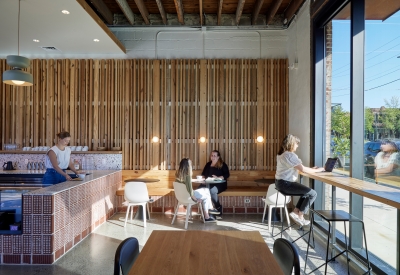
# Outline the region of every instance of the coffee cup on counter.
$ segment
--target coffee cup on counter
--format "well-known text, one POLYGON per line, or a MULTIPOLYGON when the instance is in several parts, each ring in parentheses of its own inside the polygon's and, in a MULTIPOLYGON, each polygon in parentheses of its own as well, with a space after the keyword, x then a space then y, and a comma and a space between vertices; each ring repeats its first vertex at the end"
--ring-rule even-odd
POLYGON ((82 146, 76 146, 76 151, 82 151, 82 146))
POLYGON ((23 147, 23 151, 30 151, 31 149, 31 147, 23 147))
POLYGON ((199 175, 195 177, 198 179, 196 180, 200 180, 204 177, 202 175, 199 175))
POLYGON ((70 146, 71 151, 76 151, 76 146, 70 146))
POLYGON ((88 146, 83 146, 82 151, 88 151, 88 146))
POLYGON ((85 178, 85 174, 78 174, 78 177, 83 180, 85 178))

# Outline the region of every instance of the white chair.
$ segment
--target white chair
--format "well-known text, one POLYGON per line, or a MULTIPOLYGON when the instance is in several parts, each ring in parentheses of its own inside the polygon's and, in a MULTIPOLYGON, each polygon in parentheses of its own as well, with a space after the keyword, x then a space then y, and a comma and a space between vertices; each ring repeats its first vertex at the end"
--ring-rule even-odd
POLYGON ((146 207, 149 214, 149 219, 150 217, 150 213, 148 204, 149 200, 149 197, 147 187, 145 183, 143 182, 127 182, 125 185, 124 194, 125 200, 128 202, 124 228, 126 225, 129 213, 131 209, 131 219, 132 221, 133 210, 133 206, 137 205, 142 206, 143 212, 143 217, 144 227, 146 227, 146 207))
POLYGON ((189 215, 191 215, 191 209, 192 205, 198 205, 198 209, 200 209, 201 215, 204 223, 204 220, 203 207, 201 202, 194 202, 186 188, 186 185, 182 183, 176 182, 173 183, 174 187, 174 191, 176 198, 178 201, 174 215, 173 219, 171 223, 172 224, 173 224, 178 213, 178 208, 179 210, 180 205, 182 205, 186 206, 186 212, 185 229, 187 229, 188 223, 189 215))
MULTIPOLYGON (((287 207, 284 203, 285 201, 285 196, 279 193, 279 196, 278 192, 275 188, 275 184, 271 184, 269 187, 265 198, 261 199, 263 200, 265 205, 264 207, 264 211, 262 219, 262 222, 264 222, 264 218, 266 212, 267 204, 269 209, 268 216, 268 228, 270 232, 271 230, 271 223, 272 209, 276 207, 280 208, 280 212, 281 220, 283 219, 282 210, 282 208, 284 208, 286 215, 288 226, 290 225, 289 217, 287 207), (278 196, 278 200, 277 201, 277 196, 278 196)), ((289 197, 286 202, 287 203, 291 202, 291 197, 289 197)))

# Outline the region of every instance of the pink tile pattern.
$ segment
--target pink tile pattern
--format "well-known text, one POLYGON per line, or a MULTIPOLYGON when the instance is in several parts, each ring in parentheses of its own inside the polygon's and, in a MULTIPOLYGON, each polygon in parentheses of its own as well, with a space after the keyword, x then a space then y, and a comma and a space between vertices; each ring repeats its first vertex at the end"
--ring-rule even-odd
POLYGON ((0 235, 0 263, 29 264, 51 264, 83 239, 97 227, 103 223, 110 217, 117 212, 117 200, 116 191, 122 186, 122 171, 110 171, 109 173, 98 177, 92 180, 76 186, 71 187, 53 194, 23 194, 23 205, 22 209, 23 213, 22 235, 0 235))

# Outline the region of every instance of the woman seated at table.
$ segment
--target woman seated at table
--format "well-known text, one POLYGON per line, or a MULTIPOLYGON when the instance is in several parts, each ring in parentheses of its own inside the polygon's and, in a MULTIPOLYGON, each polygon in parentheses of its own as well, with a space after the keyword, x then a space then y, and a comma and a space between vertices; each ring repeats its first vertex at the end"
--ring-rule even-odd
POLYGON ((290 213, 290 217, 300 226, 307 225, 311 222, 304 219, 304 214, 308 213, 309 207, 315 200, 318 194, 314 190, 297 182, 298 174, 299 171, 309 173, 319 172, 324 170, 324 168, 312 167, 314 168, 307 167, 302 165, 302 162, 294 152, 295 152, 298 147, 300 140, 298 137, 289 134, 283 139, 280 150, 278 151, 277 160, 277 167, 275 176, 277 189, 280 190, 289 192, 293 194, 301 196, 296 205, 296 208, 290 213))
POLYGON ((400 176, 400 170, 398 161, 399 155, 397 145, 392 141, 388 140, 384 140, 381 144, 381 152, 378 153, 375 158, 375 178, 377 182, 379 176, 387 175, 391 175, 400 176))
POLYGON ((180 163, 179 168, 176 172, 176 181, 186 185, 186 188, 192 199, 196 202, 199 200, 202 201, 202 204, 204 211, 205 222, 215 222, 215 219, 208 214, 220 214, 220 212, 213 208, 211 200, 211 196, 208 188, 200 188, 193 191, 192 186, 192 161, 188 158, 183 158, 180 163))
MULTIPOLYGON (((222 205, 219 203, 218 194, 226 190, 227 188, 227 180, 230 175, 228 167, 222 159, 219 150, 212 150, 210 157, 211 161, 206 164, 203 170, 201 175, 206 179, 210 177, 215 178, 219 178, 226 181, 224 183, 212 184, 209 185, 211 197, 213 203, 216 208, 221 214, 216 218, 221 218, 222 210, 222 205)), ((199 188, 204 188, 205 186, 203 183, 199 188)))

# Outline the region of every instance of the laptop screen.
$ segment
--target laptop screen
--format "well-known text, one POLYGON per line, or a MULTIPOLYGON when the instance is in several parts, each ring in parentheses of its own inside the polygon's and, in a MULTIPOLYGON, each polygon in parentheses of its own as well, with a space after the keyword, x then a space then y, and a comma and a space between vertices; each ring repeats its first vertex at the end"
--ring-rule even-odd
POLYGON ((333 169, 336 163, 337 159, 338 158, 328 158, 325 164, 324 168, 326 172, 332 172, 333 169))

